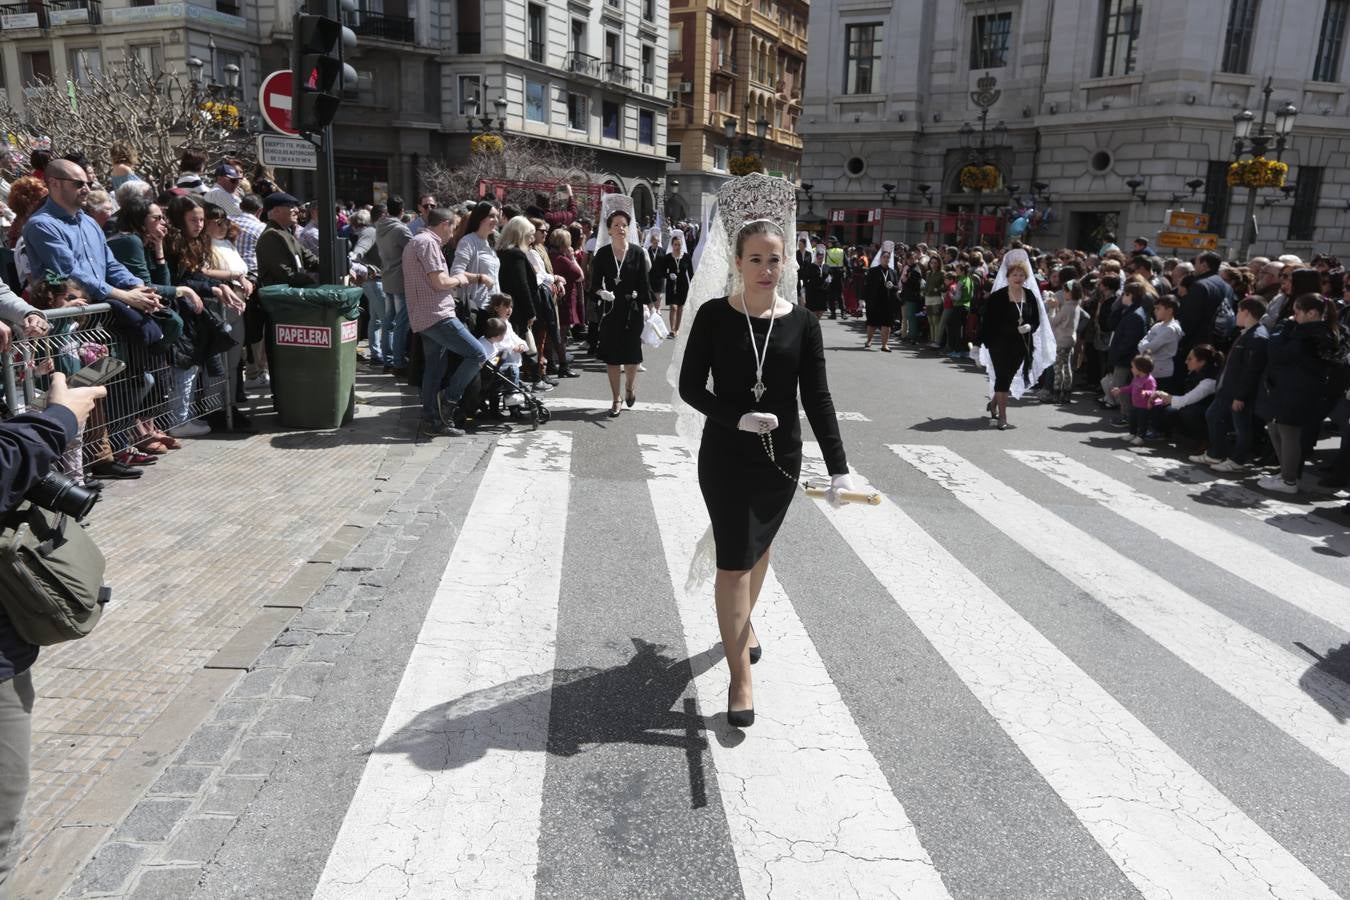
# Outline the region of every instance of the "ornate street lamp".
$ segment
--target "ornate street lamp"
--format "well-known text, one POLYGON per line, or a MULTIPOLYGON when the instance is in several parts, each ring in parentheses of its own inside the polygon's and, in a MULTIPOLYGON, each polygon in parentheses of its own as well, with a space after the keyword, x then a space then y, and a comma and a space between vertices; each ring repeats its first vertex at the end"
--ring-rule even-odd
MULTIPOLYGON (((1290 102, 1283 103, 1275 113, 1272 131, 1267 128, 1273 78, 1267 77, 1262 93, 1263 97, 1262 111, 1258 119, 1250 110, 1244 110, 1233 117, 1234 125, 1234 165, 1242 163, 1244 154, 1249 154, 1252 160, 1264 159, 1267 151, 1273 146, 1276 153, 1276 162, 1282 164, 1282 155, 1293 131, 1297 108, 1290 102)), ((1242 260, 1249 258, 1251 247, 1255 239, 1255 211, 1257 190, 1264 185, 1253 169, 1249 169, 1246 183, 1248 194, 1244 215, 1242 247, 1242 260)), ((1282 187, 1285 179, 1283 173, 1277 173, 1269 186, 1282 187)))

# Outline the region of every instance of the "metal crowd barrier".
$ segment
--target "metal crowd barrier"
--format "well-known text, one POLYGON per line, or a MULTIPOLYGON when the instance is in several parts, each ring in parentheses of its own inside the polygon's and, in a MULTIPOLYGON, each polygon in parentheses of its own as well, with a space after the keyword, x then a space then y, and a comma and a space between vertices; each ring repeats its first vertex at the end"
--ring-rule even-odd
MULTIPOLYGON (((215 355, 208 365, 198 366, 194 378, 171 364, 165 352, 156 351, 114 329, 111 307, 107 303, 45 311, 51 329, 45 337, 17 338, 0 358, 0 385, 3 389, 4 419, 45 405, 50 373, 62 370, 69 376, 106 353, 128 364, 120 375, 106 384, 107 396, 98 402, 81 435, 66 453, 67 467, 73 472, 87 467, 144 438, 147 429, 165 430, 183 421, 196 419, 223 409, 232 425, 234 382, 227 352, 215 355)), ((215 299, 206 301, 229 322, 236 322, 215 299)))

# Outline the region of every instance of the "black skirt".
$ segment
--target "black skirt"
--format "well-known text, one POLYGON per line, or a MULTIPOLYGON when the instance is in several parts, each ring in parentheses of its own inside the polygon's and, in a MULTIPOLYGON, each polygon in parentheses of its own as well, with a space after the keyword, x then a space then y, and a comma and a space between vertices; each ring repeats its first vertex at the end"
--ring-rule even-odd
POLYGON ((1008 392, 1016 375, 1027 363, 1028 359, 1026 346, 1019 335, 1015 339, 1003 338, 990 343, 989 352, 994 369, 994 392, 1008 392))
POLYGON ((606 365, 634 365, 643 363, 641 336, 644 320, 640 306, 631 303, 624 307, 617 305, 601 320, 599 327, 599 355, 606 365))
POLYGON ((800 424, 794 408, 790 420, 770 434, 778 466, 769 459, 759 434, 730 429, 709 420, 705 425, 699 451, 698 467, 700 486, 709 515, 716 546, 716 567, 728 571, 744 571, 753 568, 770 546, 783 522, 792 499, 799 490, 802 445, 800 424))

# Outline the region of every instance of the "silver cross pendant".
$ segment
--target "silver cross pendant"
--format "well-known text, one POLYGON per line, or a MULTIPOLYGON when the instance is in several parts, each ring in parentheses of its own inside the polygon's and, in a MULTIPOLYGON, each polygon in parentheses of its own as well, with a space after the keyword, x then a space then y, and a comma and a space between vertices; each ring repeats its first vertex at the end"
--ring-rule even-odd
POLYGON ((756 402, 759 402, 766 390, 762 380, 757 380, 752 389, 753 394, 756 402))

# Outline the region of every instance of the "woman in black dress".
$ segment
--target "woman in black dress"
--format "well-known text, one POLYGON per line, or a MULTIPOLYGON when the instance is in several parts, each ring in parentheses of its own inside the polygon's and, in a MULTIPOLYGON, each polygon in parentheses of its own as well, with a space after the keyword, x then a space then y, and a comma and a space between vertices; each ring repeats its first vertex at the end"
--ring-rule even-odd
POLYGON ((662 299, 666 292, 667 285, 664 279, 666 253, 662 247, 661 232, 659 228, 651 227, 644 237, 644 248, 648 256, 649 278, 651 293, 650 303, 653 311, 658 310, 661 304, 662 299))
POLYGON ((806 309, 815 315, 817 320, 821 319, 828 306, 827 287, 824 282, 825 274, 826 250, 825 246, 817 246, 813 252, 813 258, 799 269, 799 280, 802 282, 806 309))
MULTIPOLYGON (((710 517, 716 548, 715 598, 720 631, 731 674, 727 721, 738 728, 754 723, 750 665, 761 653, 749 622, 767 571, 770 546, 798 487, 803 452, 797 401, 798 391, 832 477, 829 501, 838 505, 841 492, 853 489, 827 380, 820 324, 813 314, 777 295, 786 261, 783 229, 763 219, 747 222, 736 235, 734 261, 744 287, 741 293, 706 301, 697 309, 679 374, 679 398, 706 416, 698 457, 700 485, 710 517)), ((752 181, 743 188, 756 188, 764 182, 752 181)), ((768 184, 759 190, 778 190, 768 184)))
POLYGON ((602 312, 599 327, 599 356, 605 362, 613 399, 609 417, 617 417, 622 407, 620 399, 620 369, 625 376, 626 390, 624 401, 630 409, 636 401, 636 382, 638 367, 642 362, 641 333, 645 323, 644 314, 646 306, 652 302, 647 257, 641 247, 628 243, 628 231, 632 220, 631 199, 621 195, 610 194, 605 197, 612 207, 604 219, 608 241, 598 247, 591 264, 591 288, 602 312), (628 202, 626 211, 621 202, 609 200, 616 197, 628 202))
POLYGON ((864 293, 865 310, 867 331, 864 349, 870 349, 873 338, 877 330, 881 331, 881 351, 890 353, 889 342, 892 325, 896 317, 896 298, 897 274, 894 262, 894 242, 885 240, 882 248, 877 254, 867 272, 864 293))
POLYGON ((985 408, 1000 430, 1007 428, 1007 401, 1015 377, 1022 374, 1022 385, 1034 384, 1035 379, 1029 375, 1034 355, 1032 343, 1042 321, 1037 298, 1026 286, 1031 276, 1030 264, 1021 258, 1012 258, 1014 250, 1005 261, 1002 276, 1006 277, 1006 284, 993 291, 986 300, 980 335, 983 359, 987 355, 992 371, 992 396, 985 408))
POLYGON ((660 273, 662 282, 665 286, 666 300, 670 313, 670 335, 672 339, 677 337, 682 323, 684 308, 687 301, 690 284, 693 278, 692 256, 687 251, 683 232, 677 229, 672 232, 669 245, 661 258, 662 262, 660 273))

